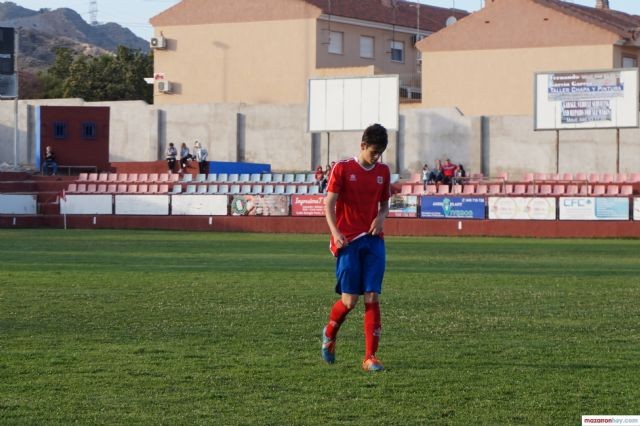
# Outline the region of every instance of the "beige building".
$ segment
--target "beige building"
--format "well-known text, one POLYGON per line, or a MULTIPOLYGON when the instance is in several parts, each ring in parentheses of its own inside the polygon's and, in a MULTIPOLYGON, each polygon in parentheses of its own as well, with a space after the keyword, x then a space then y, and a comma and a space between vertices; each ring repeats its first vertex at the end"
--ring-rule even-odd
POLYGON ((609 9, 608 0, 593 0, 595 7, 582 6, 558 0, 486 0, 484 8, 461 21, 419 42, 417 46, 423 55, 422 76, 422 106, 427 107, 457 107, 464 115, 533 115, 534 101, 533 97, 534 73, 552 71, 606 69, 638 66, 640 39, 640 17, 627 14, 609 9))
POLYGON ((434 7, 406 1, 388 0, 184 0, 151 19, 155 34, 153 41, 156 85, 154 100, 155 104, 244 103, 306 104, 307 100, 307 82, 310 77, 385 74, 400 75, 401 98, 417 100, 420 96, 420 54, 415 47, 416 40, 440 30, 450 23, 467 15, 465 11, 434 7))

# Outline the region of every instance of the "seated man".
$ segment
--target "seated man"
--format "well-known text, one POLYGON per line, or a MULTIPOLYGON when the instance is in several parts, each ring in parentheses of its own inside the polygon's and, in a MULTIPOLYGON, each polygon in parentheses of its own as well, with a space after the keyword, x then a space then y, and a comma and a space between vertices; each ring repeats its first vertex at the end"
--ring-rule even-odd
POLYGON ((458 168, 458 166, 454 164, 452 164, 448 158, 446 158, 442 167, 443 183, 447 184, 451 184, 456 172, 458 168))
POLYGON ((45 150, 45 159, 43 167, 43 172, 47 175, 57 175, 58 165, 55 159, 55 155, 50 146, 47 146, 45 150))

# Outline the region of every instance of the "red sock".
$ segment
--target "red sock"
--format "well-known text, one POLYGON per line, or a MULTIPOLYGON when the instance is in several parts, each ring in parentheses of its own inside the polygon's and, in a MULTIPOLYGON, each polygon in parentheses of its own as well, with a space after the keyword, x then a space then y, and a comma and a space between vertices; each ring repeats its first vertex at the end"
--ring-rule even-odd
POLYGON ((373 303, 365 303, 365 316, 364 320, 365 342, 365 360, 377 352, 381 329, 381 320, 379 302, 375 302, 373 303))
POLYGON ((344 304, 341 300, 338 300, 333 306, 329 316, 329 322, 326 328, 326 336, 334 340, 340 327, 346 318, 347 314, 351 311, 344 304))

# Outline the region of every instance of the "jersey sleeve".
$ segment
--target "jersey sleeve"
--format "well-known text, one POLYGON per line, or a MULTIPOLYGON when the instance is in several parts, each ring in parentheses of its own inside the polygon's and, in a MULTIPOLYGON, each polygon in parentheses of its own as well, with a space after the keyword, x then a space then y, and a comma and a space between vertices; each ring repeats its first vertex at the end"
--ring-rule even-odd
POLYGON ((327 192, 340 193, 342 188, 342 184, 343 164, 341 163, 336 163, 330 172, 329 180, 327 186, 327 192))

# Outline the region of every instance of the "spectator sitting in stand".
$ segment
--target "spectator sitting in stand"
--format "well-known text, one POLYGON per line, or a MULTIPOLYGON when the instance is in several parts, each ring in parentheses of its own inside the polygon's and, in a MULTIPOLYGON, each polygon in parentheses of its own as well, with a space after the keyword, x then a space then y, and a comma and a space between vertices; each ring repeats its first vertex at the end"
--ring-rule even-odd
POLYGON ((180 167, 179 173, 183 173, 187 166, 188 162, 192 161, 193 157, 190 153, 189 149, 184 141, 181 145, 180 152, 180 161, 181 169, 180 167))
POLYGON ((207 167, 208 163, 207 161, 208 151, 204 147, 203 148, 197 140, 194 146, 194 158, 198 161, 199 165, 199 174, 207 174, 207 167))
POLYGON ((456 170, 457 172, 458 166, 455 164, 451 163, 449 159, 447 158, 442 166, 442 174, 443 178, 442 182, 446 184, 451 185, 455 176, 456 170))
POLYGON ((324 192, 324 190, 326 183, 325 174, 323 170, 321 165, 319 165, 316 170, 315 175, 315 181, 317 186, 320 193, 324 192))
POLYGON ((443 177, 441 160, 437 159, 435 161, 435 166, 430 172, 428 179, 429 182, 434 183, 438 183, 443 182, 444 177, 443 177))
POLYGON ((432 172, 428 166, 429 165, 425 163, 421 171, 423 186, 426 191, 426 188, 427 184, 432 182, 432 172))
POLYGON ((454 184, 460 184, 458 185, 464 184, 466 175, 466 172, 462 164, 459 164, 457 169, 455 173, 454 184))
POLYGON ((169 145, 166 151, 165 155, 168 167, 168 173, 171 175, 175 166, 177 151, 173 143, 169 143, 169 145))
POLYGON ((45 161, 43 167, 43 172, 47 175, 57 175, 58 165, 56 161, 55 155, 50 146, 46 146, 45 153, 45 161))

